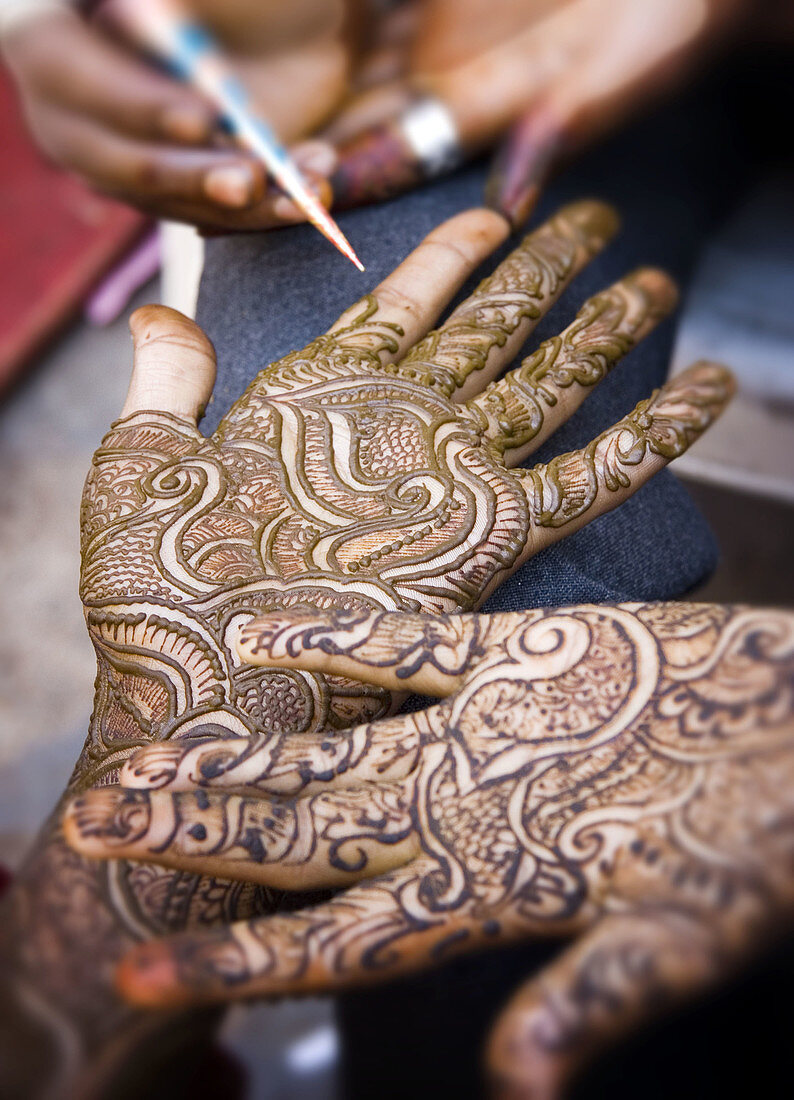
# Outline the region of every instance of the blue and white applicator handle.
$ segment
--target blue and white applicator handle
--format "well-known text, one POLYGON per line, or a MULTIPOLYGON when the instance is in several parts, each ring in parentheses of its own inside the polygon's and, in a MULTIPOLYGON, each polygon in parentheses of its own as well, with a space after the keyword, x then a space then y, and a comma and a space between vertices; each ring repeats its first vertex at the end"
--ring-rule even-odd
POLYGON ((298 206, 313 225, 363 272, 364 267, 339 227, 307 185, 298 169, 268 123, 253 110, 247 90, 228 65, 220 48, 207 30, 193 19, 177 0, 115 0, 112 13, 143 46, 167 64, 180 79, 198 89, 216 108, 233 137, 259 159, 279 186, 298 206))

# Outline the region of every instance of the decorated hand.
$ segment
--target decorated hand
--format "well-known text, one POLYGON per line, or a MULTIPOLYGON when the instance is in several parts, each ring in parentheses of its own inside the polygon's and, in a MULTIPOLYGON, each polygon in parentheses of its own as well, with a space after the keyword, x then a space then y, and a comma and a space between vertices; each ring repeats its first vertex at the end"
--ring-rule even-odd
MULTIPOLYGON (((395 703, 389 691, 341 675, 246 667, 233 648, 239 629, 254 616, 301 606, 362 616, 385 608, 446 613, 473 608, 524 559, 617 504, 696 438, 721 410, 732 389, 726 370, 704 363, 679 376, 583 449, 526 471, 511 469, 570 415, 594 384, 672 307, 675 293, 666 275, 642 269, 586 303, 576 320, 500 381, 491 381, 516 354, 532 327, 616 228, 614 215, 596 202, 570 205, 529 237, 440 329, 425 335, 438 311, 508 231, 503 218, 484 210, 461 215, 440 227, 372 294, 360 299, 326 335, 262 371, 210 439, 195 423, 212 390, 215 354, 201 330, 179 314, 151 306, 134 315, 135 369, 122 417, 103 440, 88 477, 82 509, 82 599, 98 662, 96 698, 87 740, 69 789, 73 795, 99 785, 112 804, 118 770, 133 751, 153 742, 184 747, 209 737, 295 736, 317 737, 387 714, 395 703)), ((57 1046, 93 1052, 120 1031, 120 1018, 108 982, 114 964, 136 939, 251 916, 275 906, 267 889, 139 862, 93 863, 66 848, 56 814, 14 889, 5 932, 16 958, 10 983, 19 1019, 31 1003, 49 1003, 47 1028, 62 1029, 57 1046)), ((291 871, 273 872, 272 883, 292 884, 291 871)))
POLYGON ((120 788, 91 793, 71 803, 66 834, 80 852, 105 858, 121 856, 294 887, 337 886, 371 877, 317 907, 143 945, 123 962, 118 979, 126 995, 141 1005, 168 1006, 257 995, 324 989, 380 979, 467 951, 536 935, 573 935, 576 942, 518 992, 495 1027, 488 1049, 490 1070, 510 1094, 552 1098, 583 1061, 655 1010, 721 978, 792 918, 794 895, 794 613, 691 604, 629 604, 457 617, 355 612, 273 614, 247 624, 238 651, 252 664, 352 676, 392 691, 408 689, 445 698, 428 710, 369 724, 333 738, 260 736, 247 743, 225 740, 192 747, 166 745, 145 749, 124 766, 120 788))
POLYGON ((505 233, 503 219, 485 211, 463 214, 442 226, 381 286, 355 304, 324 337, 264 369, 210 438, 202 437, 194 418, 210 395, 212 352, 200 329, 179 316, 150 308, 132 319, 138 357, 126 407, 97 452, 84 498, 82 594, 100 668, 98 703, 81 767, 82 782, 95 783, 117 768, 117 756, 151 740, 340 728, 386 713, 389 693, 327 678, 241 668, 231 641, 240 625, 259 612, 292 607, 425 610, 444 614, 474 607, 525 559, 620 502, 699 435, 726 403, 732 382, 723 368, 703 363, 680 376, 582 449, 526 471, 511 469, 570 415, 592 386, 672 307, 675 294, 669 279, 658 271, 640 270, 586 303, 573 324, 501 380, 485 385, 509 362, 533 325, 615 228, 610 210, 592 202, 570 206, 530 236, 440 329, 424 335, 438 310, 505 233))

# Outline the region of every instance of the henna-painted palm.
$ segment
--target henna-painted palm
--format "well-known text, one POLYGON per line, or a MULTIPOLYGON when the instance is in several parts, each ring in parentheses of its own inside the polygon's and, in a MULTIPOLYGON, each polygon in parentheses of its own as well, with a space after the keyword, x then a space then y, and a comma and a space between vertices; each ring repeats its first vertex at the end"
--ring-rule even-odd
MULTIPOLYGON (((97 693, 89 733, 70 791, 112 783, 128 754, 149 742, 334 730, 386 713, 392 703, 388 691, 317 673, 252 669, 238 661, 230 639, 250 615, 300 605, 362 613, 385 608, 448 612, 474 607, 525 558, 618 503, 705 429, 729 397, 730 379, 722 368, 701 364, 677 379, 584 449, 529 471, 509 470, 567 418, 593 385, 671 308, 675 292, 664 274, 642 269, 588 302, 572 325, 501 381, 489 383, 516 353, 533 325, 616 228, 613 214, 595 202, 570 206, 532 235, 435 333, 425 335, 440 309, 508 231, 502 218, 485 210, 461 215, 442 226, 371 295, 356 303, 324 337, 263 370, 210 439, 199 433, 196 418, 212 392, 213 350, 198 327, 171 311, 147 308, 134 316, 135 368, 125 409, 98 449, 86 486, 82 516, 82 598, 98 661, 97 693)), ((91 864, 64 848, 57 819, 18 881, 9 928, 25 928, 24 980, 41 999, 65 1009, 61 1021, 98 1041, 116 1025, 104 994, 106 967, 135 937, 259 913, 267 902, 264 891, 142 863, 91 864), (68 915, 29 922, 25 914, 57 912, 65 897, 68 915)))
POLYGON ((334 885, 379 875, 314 908, 143 946, 122 965, 122 986, 139 1003, 156 1005, 327 988, 374 979, 435 962, 453 953, 535 934, 582 934, 576 943, 519 993, 499 1023, 490 1045, 492 1070, 514 1085, 524 1081, 533 1096, 556 1096, 561 1082, 594 1049, 668 999, 708 985, 756 949, 794 910, 794 614, 693 604, 634 605, 436 618, 396 613, 271 614, 243 630, 239 653, 254 663, 354 676, 392 691, 408 688, 448 698, 426 711, 367 724, 333 739, 260 737, 247 744, 226 740, 189 748, 154 746, 132 757, 121 776, 126 789, 92 793, 71 806, 68 833, 78 850, 107 858, 119 855, 295 887, 334 885))

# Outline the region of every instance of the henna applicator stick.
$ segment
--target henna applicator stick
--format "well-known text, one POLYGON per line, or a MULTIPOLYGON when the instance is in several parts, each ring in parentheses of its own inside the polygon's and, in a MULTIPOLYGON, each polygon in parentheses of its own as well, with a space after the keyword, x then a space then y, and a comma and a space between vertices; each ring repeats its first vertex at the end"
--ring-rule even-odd
POLYGON ((237 141, 263 163, 278 185, 298 206, 317 229, 362 272, 366 270, 339 227, 307 185, 298 169, 268 123, 252 109, 247 91, 231 70, 219 47, 206 29, 195 21, 177 0, 115 0, 112 14, 141 45, 161 59, 183 80, 202 92, 216 106, 221 118, 237 141))

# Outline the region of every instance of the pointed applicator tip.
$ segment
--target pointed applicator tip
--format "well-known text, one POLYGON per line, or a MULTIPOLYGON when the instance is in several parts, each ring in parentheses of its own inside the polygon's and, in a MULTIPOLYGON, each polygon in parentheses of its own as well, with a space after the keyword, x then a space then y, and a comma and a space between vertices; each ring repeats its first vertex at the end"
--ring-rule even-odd
POLYGON ((345 241, 346 248, 340 243, 334 242, 339 250, 356 266, 359 271, 363 273, 366 269, 349 243, 345 241))
POLYGON ((339 251, 343 254, 357 267, 360 272, 365 272, 365 267, 361 262, 352 246, 340 229, 334 224, 336 232, 329 234, 329 238, 339 251))
POLYGON ((333 245, 357 267, 363 273, 365 269, 352 246, 337 224, 329 217, 321 221, 317 220, 313 223, 333 245))

